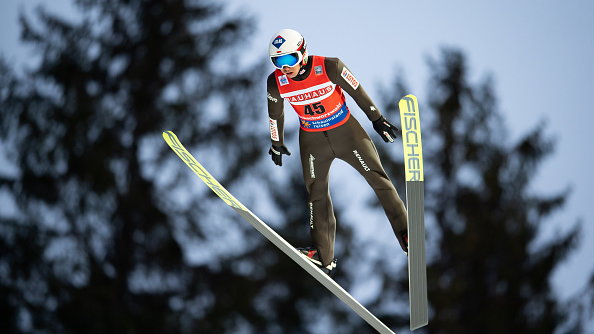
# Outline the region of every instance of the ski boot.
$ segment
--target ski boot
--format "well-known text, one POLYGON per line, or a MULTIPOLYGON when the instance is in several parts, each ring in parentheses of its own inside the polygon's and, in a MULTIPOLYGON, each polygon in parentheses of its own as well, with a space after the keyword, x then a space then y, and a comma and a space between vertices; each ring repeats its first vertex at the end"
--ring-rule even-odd
POLYGON ((401 231, 397 234, 397 238, 399 242, 401 247, 406 254, 408 254, 408 234, 406 230, 402 231, 401 231))
POLYGON ((310 247, 304 248, 297 248, 297 250, 307 257, 307 259, 317 266, 325 273, 330 276, 332 276, 333 272, 337 265, 337 259, 335 258, 329 265, 323 266, 318 253, 317 249, 310 247))

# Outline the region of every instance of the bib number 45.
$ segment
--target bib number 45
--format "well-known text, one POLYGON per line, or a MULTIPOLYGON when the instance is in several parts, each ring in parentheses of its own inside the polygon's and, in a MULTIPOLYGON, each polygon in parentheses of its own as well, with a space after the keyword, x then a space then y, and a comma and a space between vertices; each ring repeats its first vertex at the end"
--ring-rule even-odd
POLYGON ((326 112, 325 108, 320 101, 309 105, 306 105, 305 108, 304 113, 307 115, 314 116, 312 115, 318 114, 322 114, 326 112))

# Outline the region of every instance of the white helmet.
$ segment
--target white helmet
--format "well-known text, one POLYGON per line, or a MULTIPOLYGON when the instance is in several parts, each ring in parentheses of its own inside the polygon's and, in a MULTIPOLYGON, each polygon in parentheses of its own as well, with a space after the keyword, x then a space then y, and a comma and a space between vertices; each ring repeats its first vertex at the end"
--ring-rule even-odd
POLYGON ((307 56, 306 45, 304 37, 297 31, 290 29, 283 29, 273 36, 269 45, 269 55, 275 67, 282 69, 282 67, 287 66, 291 67, 302 63, 307 56))

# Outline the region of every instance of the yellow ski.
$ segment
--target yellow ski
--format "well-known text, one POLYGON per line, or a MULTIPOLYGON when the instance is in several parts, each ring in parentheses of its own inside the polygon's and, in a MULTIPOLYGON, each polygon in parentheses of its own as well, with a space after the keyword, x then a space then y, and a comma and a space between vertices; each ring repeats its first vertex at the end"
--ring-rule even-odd
POLYGON ((265 237, 306 271, 348 306, 364 320, 381 334, 395 334, 392 331, 331 278, 311 262, 265 223, 243 205, 220 184, 184 147, 175 134, 171 131, 167 131, 163 133, 163 138, 175 153, 201 178, 217 195, 237 212, 265 237))
POLYGON ((413 95, 406 95, 399 102, 401 121, 405 171, 406 189, 406 199, 408 215, 408 229, 409 245, 408 258, 409 280, 410 330, 413 330, 428 325, 428 308, 427 289, 425 243, 424 210, 424 184, 423 161, 420 118, 417 98, 413 95))

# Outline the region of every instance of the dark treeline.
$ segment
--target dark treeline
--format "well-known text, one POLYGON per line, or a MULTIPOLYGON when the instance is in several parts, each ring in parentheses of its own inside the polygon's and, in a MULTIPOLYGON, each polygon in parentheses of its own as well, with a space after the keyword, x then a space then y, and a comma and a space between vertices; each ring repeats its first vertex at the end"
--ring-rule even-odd
MULTIPOLYGON (((80 20, 72 22, 43 10, 21 18, 22 40, 36 50, 41 62, 23 74, 0 58, 0 142, 15 173, 0 175, 0 191, 13 202, 1 204, 13 213, 0 215, 0 333, 321 333, 367 333, 372 329, 205 189, 160 139, 162 130, 174 130, 187 147, 208 162, 212 173, 247 204, 257 203, 280 216, 273 226, 295 246, 308 242, 304 190, 299 170, 285 171, 293 176, 282 183, 269 177, 273 165, 266 153, 269 144, 264 90, 268 64, 264 62, 230 69, 255 29, 255 18, 229 15, 223 6, 210 1, 160 0, 79 0, 80 20)), ((562 208, 568 193, 541 195, 527 191, 533 172, 554 149, 541 126, 510 145, 497 112, 495 92, 490 81, 475 85, 468 82, 463 52, 446 50, 430 64, 432 86, 427 101, 421 101, 427 176, 427 218, 438 243, 428 243, 429 267, 430 325, 422 331, 428 333, 578 333, 592 306, 592 287, 569 305, 556 300, 549 281, 552 273, 577 245, 579 227, 534 249, 533 242, 545 219, 562 208)), ((365 259, 374 266, 373 275, 384 283, 382 292, 376 295, 368 307, 394 329, 406 328, 408 315, 387 306, 394 302, 407 303, 406 267, 395 278, 390 255, 365 259)), ((339 222, 338 249, 345 260, 354 255, 348 250, 366 246, 353 237, 353 227, 339 222)), ((402 162, 393 148, 381 154, 393 180, 402 180, 402 162)), ((407 91, 400 80, 386 90, 386 100, 395 101, 407 91)), ((354 268, 345 265, 335 278, 349 290, 354 268)), ((394 110, 385 109, 390 119, 398 119, 394 110)))
MULTIPOLYGON (((429 99, 422 107, 426 171, 426 208, 428 224, 428 235, 437 236, 438 243, 428 245, 428 290, 431 306, 431 325, 425 329, 425 333, 581 333, 583 324, 577 319, 576 302, 565 303, 559 302, 550 282, 553 273, 579 243, 580 223, 567 233, 559 235, 537 246, 535 242, 540 229, 550 221, 549 216, 563 207, 570 192, 546 195, 531 193, 529 187, 536 170, 545 159, 553 153, 554 143, 545 134, 544 126, 538 126, 511 144, 502 118, 498 110, 492 79, 488 77, 477 84, 469 83, 466 58, 459 49, 443 49, 439 58, 428 61, 431 71, 429 99)), ((403 80, 397 80, 391 89, 385 89, 385 102, 394 101, 393 96, 403 95, 406 91, 403 80)), ((386 281, 385 291, 406 291, 407 282, 406 278, 398 282, 386 281)), ((386 164, 400 180, 402 160, 392 157, 386 164)), ((584 287, 584 291, 591 293, 591 287, 584 287)), ((583 320, 587 317, 586 313, 581 313, 583 320)))

